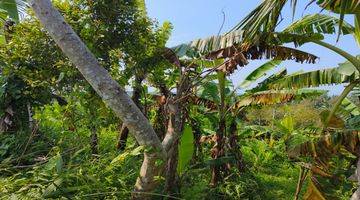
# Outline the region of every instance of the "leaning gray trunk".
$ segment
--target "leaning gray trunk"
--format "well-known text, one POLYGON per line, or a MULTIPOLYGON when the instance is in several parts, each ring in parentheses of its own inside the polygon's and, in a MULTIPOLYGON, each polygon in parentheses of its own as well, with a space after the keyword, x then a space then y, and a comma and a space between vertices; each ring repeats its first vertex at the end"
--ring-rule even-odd
MULTIPOLYGON (((137 75, 135 75, 135 83, 133 88, 133 92, 132 99, 137 107, 141 110, 143 110, 140 100, 141 97, 142 87, 141 85, 144 78, 137 75)), ((117 148, 119 150, 124 150, 126 147, 126 145, 129 133, 129 130, 125 124, 122 124, 118 139, 117 148)))
POLYGON ((357 167, 355 173, 356 178, 357 176, 358 188, 354 193, 351 198, 351 200, 359 200, 360 198, 360 157, 357 163, 357 167))
POLYGON ((53 6, 50 0, 31 0, 30 4, 35 14, 57 44, 68 58, 77 68, 97 93, 103 100, 123 122, 134 136, 139 144, 145 147, 151 153, 145 153, 144 158, 139 177, 135 186, 135 193, 141 195, 136 195, 134 198, 144 199, 142 194, 152 191, 156 185, 154 181, 154 176, 158 174, 160 166, 155 166, 155 163, 165 163, 156 161, 165 160, 166 154, 161 143, 149 122, 139 109, 117 82, 113 80, 109 74, 99 63, 95 57, 77 35, 64 19, 62 15, 53 6))

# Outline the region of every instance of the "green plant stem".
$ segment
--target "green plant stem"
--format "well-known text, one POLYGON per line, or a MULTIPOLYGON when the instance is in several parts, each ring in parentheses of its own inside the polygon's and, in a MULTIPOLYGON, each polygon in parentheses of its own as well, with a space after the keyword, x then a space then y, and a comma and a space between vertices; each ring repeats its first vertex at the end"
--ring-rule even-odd
POLYGON ((219 89, 220 99, 220 103, 219 108, 220 118, 224 118, 225 116, 225 106, 226 108, 225 99, 225 90, 226 74, 224 72, 220 72, 220 71, 216 74, 218 75, 219 89))
POLYGON ((339 48, 328 43, 318 40, 314 41, 311 41, 314 43, 329 49, 344 57, 345 58, 354 65, 359 72, 360 72, 360 60, 359 60, 355 57, 339 48))
POLYGON ((359 84, 360 79, 359 79, 354 82, 350 83, 344 90, 338 98, 335 104, 329 114, 327 118, 326 119, 324 126, 324 131, 327 128, 331 119, 338 109, 342 102, 353 89, 357 84, 359 84))

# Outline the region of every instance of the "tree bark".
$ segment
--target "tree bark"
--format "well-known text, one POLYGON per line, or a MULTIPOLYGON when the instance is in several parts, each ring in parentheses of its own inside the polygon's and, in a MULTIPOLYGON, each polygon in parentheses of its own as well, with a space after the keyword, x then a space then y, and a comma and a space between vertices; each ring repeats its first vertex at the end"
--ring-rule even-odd
POLYGON ((181 74, 179 83, 177 87, 177 93, 174 99, 169 99, 167 103, 167 112, 169 116, 167 132, 163 141, 164 148, 169 152, 167 162, 166 171, 165 190, 168 195, 174 197, 178 196, 180 192, 180 186, 179 177, 177 173, 178 157, 178 149, 179 139, 183 131, 185 123, 185 114, 186 100, 184 97, 189 88, 189 79, 188 74, 186 71, 181 74))
POLYGON ((167 195, 170 196, 169 199, 173 199, 170 197, 175 197, 179 196, 180 191, 180 187, 179 176, 177 173, 178 159, 178 155, 179 153, 178 148, 179 140, 177 140, 169 152, 167 163, 166 173, 165 186, 165 190, 167 195))
POLYGON ((57 44, 68 58, 77 68, 97 93, 103 100, 115 113, 129 129, 136 139, 139 144, 144 146, 150 152, 144 154, 144 159, 137 182, 135 185, 135 192, 134 199, 142 199, 151 198, 143 194, 149 192, 155 188, 156 184, 154 180, 154 175, 158 175, 160 167, 154 164, 163 162, 157 162, 165 159, 166 153, 160 141, 149 122, 139 109, 117 82, 113 80, 109 74, 99 63, 93 54, 89 50, 79 37, 65 21, 62 15, 53 6, 50 0, 31 0, 30 4, 35 14, 57 44))
MULTIPOLYGON (((142 85, 141 85, 144 78, 136 74, 135 77, 135 81, 133 89, 132 99, 137 107, 142 111, 143 111, 143 109, 140 101, 142 89, 142 85)), ((124 150, 126 147, 126 145, 129 133, 129 130, 125 124, 123 124, 120 131, 119 138, 117 145, 117 149, 120 150, 124 150)))

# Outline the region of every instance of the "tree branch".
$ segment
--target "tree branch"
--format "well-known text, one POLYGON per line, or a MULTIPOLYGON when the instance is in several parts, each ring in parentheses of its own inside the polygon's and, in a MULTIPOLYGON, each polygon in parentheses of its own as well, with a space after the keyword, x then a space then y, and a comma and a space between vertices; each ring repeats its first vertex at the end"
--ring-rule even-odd
POLYGON ((31 0, 30 5, 42 24, 63 52, 77 68, 97 93, 103 100, 115 113, 124 123, 135 137, 138 143, 146 148, 148 153, 145 153, 145 157, 135 189, 138 192, 147 192, 155 187, 153 177, 157 175, 157 170, 154 164, 156 160, 165 160, 166 154, 158 137, 147 119, 140 110, 120 86, 99 63, 95 57, 86 46, 79 37, 65 20, 58 10, 54 8, 50 0, 31 0))

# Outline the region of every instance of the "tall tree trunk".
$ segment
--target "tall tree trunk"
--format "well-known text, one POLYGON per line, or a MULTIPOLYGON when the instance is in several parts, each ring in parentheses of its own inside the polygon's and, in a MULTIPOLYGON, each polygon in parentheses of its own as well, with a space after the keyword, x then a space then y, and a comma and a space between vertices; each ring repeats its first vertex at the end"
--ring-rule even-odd
MULTIPOLYGON (((149 122, 139 109, 117 82, 113 80, 109 74, 99 63, 93 54, 89 50, 74 31, 65 21, 62 15, 52 5, 50 0, 31 0, 30 4, 35 14, 54 40, 64 53, 74 64, 84 77, 103 100, 123 122, 128 127, 130 132, 134 135, 138 143, 150 151, 150 153, 145 153, 143 162, 135 188, 133 199, 143 199, 150 198, 146 193, 151 192, 156 186, 156 182, 153 177, 160 172, 162 162, 158 161, 166 159, 166 153, 160 141, 149 122), (159 166, 155 165, 159 163, 159 166)), ((172 143, 163 146, 171 146, 172 143)))
MULTIPOLYGON (((142 77, 136 74, 135 77, 135 83, 134 83, 132 99, 133 101, 140 110, 143 111, 143 109, 140 101, 142 90, 142 82, 144 79, 144 77, 142 77)), ((120 150, 124 150, 126 147, 126 145, 129 133, 129 129, 127 128, 125 124, 123 124, 120 131, 119 138, 117 145, 117 149, 120 150)))

